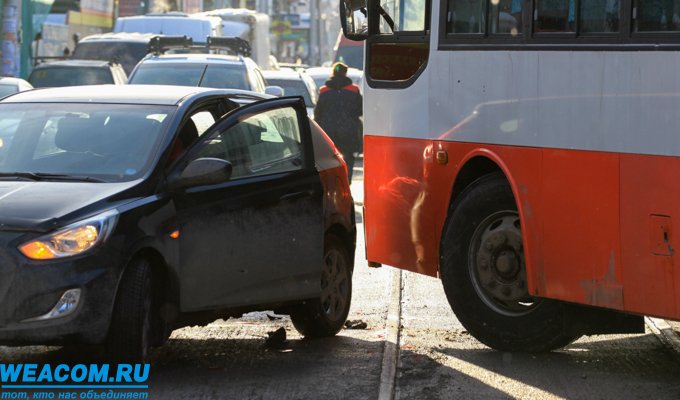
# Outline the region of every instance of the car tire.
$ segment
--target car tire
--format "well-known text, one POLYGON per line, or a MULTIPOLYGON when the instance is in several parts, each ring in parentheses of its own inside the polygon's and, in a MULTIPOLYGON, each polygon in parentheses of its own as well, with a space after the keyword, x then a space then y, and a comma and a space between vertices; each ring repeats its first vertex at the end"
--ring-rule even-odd
POLYGON ((148 260, 142 259, 134 259, 127 267, 120 282, 107 342, 108 353, 111 358, 117 361, 134 362, 143 362, 147 357, 151 346, 152 332, 153 285, 152 276, 152 269, 148 260))
POLYGON ((565 323, 569 305, 557 301, 531 297, 527 289, 523 242, 519 215, 512 191, 505 177, 500 172, 484 176, 470 185, 460 196, 460 200, 456 203, 445 230, 441 247, 441 278, 446 295, 451 307, 459 320, 469 333, 489 347, 503 351, 538 352, 548 351, 560 348, 572 342, 580 336, 565 331, 565 323))
POLYGON ((296 330, 306 337, 327 337, 334 336, 342 329, 347 317, 351 303, 352 289, 352 279, 351 262, 348 251, 340 239, 330 234, 325 238, 322 276, 321 277, 321 293, 318 299, 309 300, 293 309, 291 313, 291 319, 296 330))

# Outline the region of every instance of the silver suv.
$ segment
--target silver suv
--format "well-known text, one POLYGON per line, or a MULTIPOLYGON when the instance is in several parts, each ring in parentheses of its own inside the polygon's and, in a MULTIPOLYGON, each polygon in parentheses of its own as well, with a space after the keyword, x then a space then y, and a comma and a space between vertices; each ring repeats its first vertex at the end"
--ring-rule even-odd
POLYGON ((137 84, 195 86, 216 88, 249 90, 254 92, 281 95, 283 91, 276 87, 267 87, 266 82, 258 65, 246 55, 241 54, 233 55, 222 54, 188 53, 195 50, 213 51, 217 46, 213 45, 206 48, 200 48, 200 46, 161 46, 154 49, 155 44, 151 43, 151 53, 139 62, 128 79, 128 83, 137 84), (175 51, 184 51, 184 53, 163 54, 169 49, 175 51))

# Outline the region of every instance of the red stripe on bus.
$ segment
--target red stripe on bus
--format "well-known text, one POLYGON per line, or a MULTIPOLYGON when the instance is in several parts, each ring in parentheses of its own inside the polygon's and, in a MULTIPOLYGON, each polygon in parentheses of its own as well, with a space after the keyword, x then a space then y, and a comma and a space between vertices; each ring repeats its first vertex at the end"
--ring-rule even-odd
POLYGON ((365 224, 368 260, 434 276, 438 273, 439 246, 456 178, 464 165, 476 156, 492 159, 507 176, 517 200, 522 226, 529 291, 534 295, 676 319, 680 318, 680 294, 676 295, 674 287, 680 288, 680 273, 674 273, 673 265, 679 262, 677 253, 680 243, 672 228, 672 218, 680 218, 680 188, 673 179, 674 171, 680 170, 680 158, 583 151, 518 147, 384 137, 365 135, 365 224), (449 162, 441 166, 435 159, 438 149, 447 153, 449 162))

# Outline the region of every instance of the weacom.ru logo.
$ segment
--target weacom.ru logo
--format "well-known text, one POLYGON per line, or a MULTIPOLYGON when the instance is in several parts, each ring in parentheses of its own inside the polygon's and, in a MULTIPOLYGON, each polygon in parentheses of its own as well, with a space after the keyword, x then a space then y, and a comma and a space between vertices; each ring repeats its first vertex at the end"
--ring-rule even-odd
POLYGON ((35 364, 0 364, 0 378, 2 382, 0 393, 0 399, 148 399, 149 364, 77 364, 73 365, 61 364, 54 366, 47 364, 43 365, 35 364))

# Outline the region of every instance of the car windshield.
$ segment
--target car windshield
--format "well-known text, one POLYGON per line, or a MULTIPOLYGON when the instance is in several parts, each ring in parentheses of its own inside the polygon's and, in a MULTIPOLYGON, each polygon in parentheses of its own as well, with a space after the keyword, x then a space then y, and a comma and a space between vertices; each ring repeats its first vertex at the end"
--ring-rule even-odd
POLYGON ((51 87, 74 86, 85 85, 110 84, 114 83, 112 75, 108 68, 90 67, 71 67, 65 66, 63 67, 54 67, 35 69, 31 74, 28 80, 35 87, 51 87))
POLYGON ((205 87, 249 90, 244 69, 238 65, 228 65, 182 64, 166 63, 160 64, 147 63, 140 64, 128 83, 136 84, 176 85, 185 86, 200 86, 205 87))
POLYGON ((302 96, 304 100, 307 107, 313 107, 315 103, 310 96, 309 90, 302 80, 288 79, 284 79, 268 78, 267 81, 269 85, 279 86, 284 89, 284 96, 302 96))
POLYGON ((168 116, 175 108, 167 106, 65 103, 40 104, 28 103, 0 104, 0 178, 31 174, 35 179, 57 175, 61 178, 88 179, 116 182, 127 181, 139 178, 149 169, 156 155, 162 132, 168 116))
POLYGON ((143 42, 115 42, 111 41, 103 42, 92 41, 90 42, 79 42, 74 49, 73 58, 78 59, 103 60, 107 61, 114 60, 120 63, 124 68, 126 73, 130 74, 135 65, 147 54, 147 44, 143 42))

